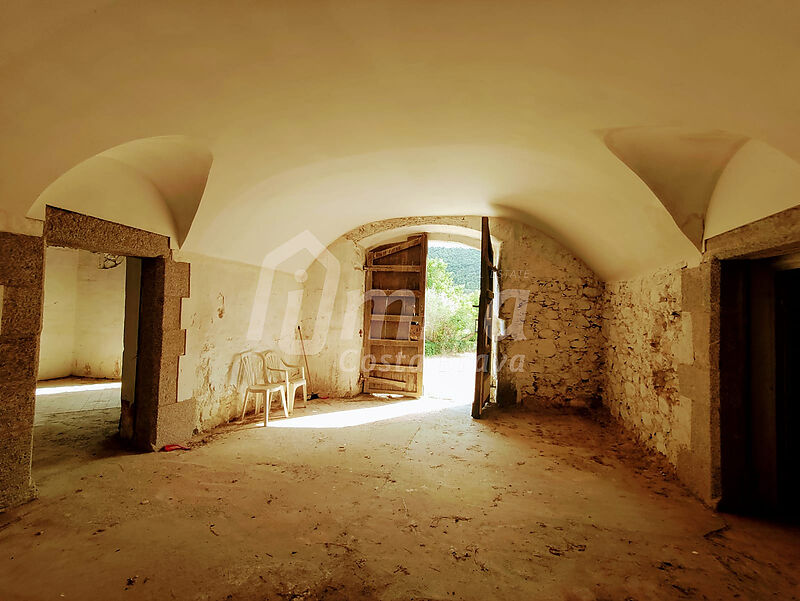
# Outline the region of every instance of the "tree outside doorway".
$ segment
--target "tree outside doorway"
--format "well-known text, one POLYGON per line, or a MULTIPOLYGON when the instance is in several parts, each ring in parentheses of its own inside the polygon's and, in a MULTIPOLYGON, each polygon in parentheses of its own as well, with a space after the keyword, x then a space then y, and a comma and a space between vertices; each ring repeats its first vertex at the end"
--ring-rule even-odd
POLYGON ((469 403, 473 394, 477 336, 476 332, 480 278, 480 251, 466 246, 431 242, 428 249, 426 295, 424 391, 427 397, 455 399, 462 398, 469 403))

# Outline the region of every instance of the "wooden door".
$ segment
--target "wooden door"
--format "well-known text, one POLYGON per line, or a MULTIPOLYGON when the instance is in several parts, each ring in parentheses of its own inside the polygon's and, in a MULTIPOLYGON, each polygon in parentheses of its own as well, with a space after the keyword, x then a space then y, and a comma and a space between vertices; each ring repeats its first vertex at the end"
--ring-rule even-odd
POLYGON ((363 372, 365 393, 399 394, 416 397, 422 395, 422 375, 424 351, 424 323, 427 247, 427 236, 423 234, 410 237, 404 242, 383 245, 367 251, 365 270, 366 275, 363 372))
POLYGON ((492 324, 494 289, 494 255, 489 230, 488 217, 482 217, 481 249, 481 276, 479 302, 478 310, 476 368, 474 399, 472 407, 472 418, 480 418, 483 408, 489 400, 490 394, 492 355, 492 324))

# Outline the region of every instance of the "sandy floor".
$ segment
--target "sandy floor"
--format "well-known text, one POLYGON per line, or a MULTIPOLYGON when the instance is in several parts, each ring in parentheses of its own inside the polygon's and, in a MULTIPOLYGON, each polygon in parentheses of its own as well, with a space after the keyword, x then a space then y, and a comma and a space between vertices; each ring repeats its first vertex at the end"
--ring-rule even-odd
POLYGON ((537 600, 800 599, 800 533, 711 512, 662 475, 658 462, 642 454, 622 437, 616 427, 581 416, 530 411, 490 412, 483 421, 471 420, 468 405, 439 400, 437 410, 421 414, 423 403, 363 400, 317 402, 287 421, 276 411, 268 429, 257 423, 232 425, 195 441, 190 451, 129 455, 114 444, 117 414, 114 410, 69 413, 36 428, 34 471, 41 499, 0 515, 0 599, 165 600, 342 599, 532 599, 537 600))

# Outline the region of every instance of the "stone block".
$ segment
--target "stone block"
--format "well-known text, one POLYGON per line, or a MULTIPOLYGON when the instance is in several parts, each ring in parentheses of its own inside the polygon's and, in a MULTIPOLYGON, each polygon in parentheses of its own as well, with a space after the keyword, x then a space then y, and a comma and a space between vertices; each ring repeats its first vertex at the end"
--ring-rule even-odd
POLYGON ((43 238, 39 237, 0 232, 0 285, 25 287, 36 286, 42 287, 44 257, 44 245, 43 238))
POLYGON ((0 498, 0 509, 28 501, 36 495, 30 478, 33 420, 35 397, 35 380, 26 383, 0 384, 0 430, 3 434, 0 438, 0 498))
POLYGON ((25 382, 35 382, 37 373, 39 336, 32 337, 4 339, 0 340, 0 383, 25 382))
POLYGON ((41 330, 42 322, 43 290, 42 286, 29 286, 23 287, 12 286, 6 287, 2 298, 3 308, 0 318, 0 340, 12 338, 20 338, 38 336, 41 330))
POLYGON ((692 312, 705 311, 709 309, 711 301, 709 293, 708 279, 709 277, 708 265, 704 264, 694 268, 689 268, 681 270, 681 305, 684 310, 692 312))
POLYGON ((170 259, 165 262, 165 272, 164 276, 165 280, 165 295, 175 297, 188 298, 190 295, 190 264, 183 262, 177 262, 170 259))
POLYGON ((177 399, 178 381, 178 359, 176 355, 175 357, 167 358, 162 359, 162 365, 158 385, 158 405, 161 406, 175 403, 177 399))
POLYGON ((557 348, 552 340, 543 339, 537 342, 536 349, 536 353, 541 357, 551 357, 555 355, 557 351, 557 348))
POLYGON ((701 366, 681 364, 678 367, 679 390, 681 395, 700 402, 707 401, 709 394, 709 371, 701 366))
POLYGON ((167 444, 178 444, 187 442, 193 434, 197 418, 197 404, 194 398, 179 402, 175 402, 165 405, 159 406, 157 419, 156 432, 152 447, 157 451, 167 444))
POLYGON ((22 437, 30 438, 32 434, 35 399, 35 391, 36 385, 35 380, 32 379, 26 382, 6 383, 0 384, 0 432, 4 432, 0 440, 22 437))
POLYGON ((81 249, 93 252, 106 252, 119 255, 150 258, 155 257, 167 257, 170 253, 168 237, 112 222, 52 207, 46 207, 45 236, 48 245, 81 249))
POLYGON ((186 329, 180 329, 178 330, 170 330, 164 332, 164 338, 162 354, 167 357, 173 357, 184 356, 186 349, 186 329))
POLYGON ((165 332, 172 330, 181 330, 181 320, 182 298, 179 296, 166 296, 164 300, 162 319, 162 326, 165 332))

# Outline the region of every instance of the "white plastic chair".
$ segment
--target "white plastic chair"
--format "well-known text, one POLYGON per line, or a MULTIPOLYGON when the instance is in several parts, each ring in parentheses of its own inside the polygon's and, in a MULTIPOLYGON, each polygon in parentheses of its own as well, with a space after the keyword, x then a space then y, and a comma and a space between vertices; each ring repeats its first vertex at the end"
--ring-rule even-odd
POLYGON ((251 393, 255 395, 255 415, 259 410, 258 399, 260 394, 264 394, 265 402, 265 426, 267 425, 272 395, 275 391, 280 393, 285 416, 290 416, 287 404, 285 383, 272 376, 270 372, 265 369, 265 360, 263 356, 255 351, 243 353, 240 363, 238 383, 240 388, 244 379, 247 386, 245 391, 242 415, 243 420, 246 412, 248 399, 251 393))
POLYGON ((289 414, 293 412, 295 396, 298 389, 302 388, 303 394, 303 407, 306 407, 307 391, 307 385, 305 375, 305 368, 301 365, 296 365, 288 363, 282 359, 273 351, 264 351, 263 356, 268 376, 271 374, 280 375, 286 388, 288 398, 289 414))

